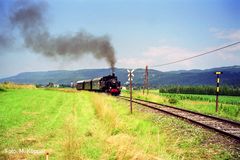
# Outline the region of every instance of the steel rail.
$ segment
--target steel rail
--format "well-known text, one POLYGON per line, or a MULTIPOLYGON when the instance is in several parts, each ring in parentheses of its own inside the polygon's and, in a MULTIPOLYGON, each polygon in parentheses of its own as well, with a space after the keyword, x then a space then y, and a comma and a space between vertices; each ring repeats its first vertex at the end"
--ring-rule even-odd
MULTIPOLYGON (((138 99, 133 99, 132 102, 139 104, 158 111, 163 112, 170 115, 183 119, 190 121, 190 122, 204 127, 218 132, 222 134, 227 135, 239 141, 240 141, 240 123, 230 120, 200 113, 176 107, 149 101, 138 99), (221 128, 217 125, 216 127, 214 124, 215 121, 215 124, 221 124, 221 128), (238 134, 231 133, 231 130, 233 130, 238 134), (197 117, 201 119, 200 120, 196 120, 196 116, 199 116, 197 117), (213 124, 213 125, 210 125, 207 123, 212 122, 209 124, 213 124), (159 107, 153 106, 151 105, 156 105, 159 107), (230 129, 229 127, 230 125, 230 129)), ((129 100, 129 97, 123 96, 119 96, 119 98, 130 101, 129 100)))
MULTIPOLYGON (((216 119, 224 121, 230 123, 237 125, 239 125, 240 127, 240 122, 235 121, 219 117, 213 116, 214 115, 209 115, 193 111, 181 108, 174 106, 172 106, 160 103, 150 101, 146 100, 144 100, 137 98, 133 98, 136 100, 137 100, 149 103, 158 105, 167 107, 172 108, 183 111, 191 113, 196 114, 203 116, 206 116, 207 117, 216 119)), ((128 98, 130 97, 124 96, 118 96, 124 98, 128 98)))

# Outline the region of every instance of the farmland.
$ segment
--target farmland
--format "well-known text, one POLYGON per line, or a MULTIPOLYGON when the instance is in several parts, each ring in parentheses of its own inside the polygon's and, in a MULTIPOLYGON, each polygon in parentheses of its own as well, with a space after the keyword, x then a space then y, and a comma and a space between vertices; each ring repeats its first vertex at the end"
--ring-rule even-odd
MULTIPOLYGON (((216 97, 213 95, 207 95, 185 94, 163 93, 161 93, 160 94, 158 90, 150 90, 148 95, 145 93, 143 96, 142 91, 136 89, 133 93, 133 97, 135 98, 139 98, 144 100, 148 100, 164 104, 173 105, 177 107, 186 109, 202 113, 221 117, 233 120, 240 121, 240 100, 239 96, 220 96, 219 99, 219 111, 220 112, 216 113, 215 100, 216 97)), ((129 96, 129 92, 128 91, 124 91, 123 90, 122 95, 129 96)))
POLYGON ((45 159, 44 154, 49 151, 49 159, 121 159, 220 159, 229 159, 234 158, 229 150, 214 140, 215 134, 194 126, 183 121, 163 115, 146 112, 140 112, 138 109, 142 110, 140 106, 134 105, 134 111, 132 115, 129 112, 128 102, 107 95, 87 92, 77 92, 74 90, 68 89, 58 90, 29 88, 27 89, 5 89, 0 91, 0 153, 0 159, 18 159, 22 158, 33 159, 45 159), (11 150, 17 151, 19 149, 25 150, 29 149, 39 151, 39 154, 20 152, 10 153, 11 150))

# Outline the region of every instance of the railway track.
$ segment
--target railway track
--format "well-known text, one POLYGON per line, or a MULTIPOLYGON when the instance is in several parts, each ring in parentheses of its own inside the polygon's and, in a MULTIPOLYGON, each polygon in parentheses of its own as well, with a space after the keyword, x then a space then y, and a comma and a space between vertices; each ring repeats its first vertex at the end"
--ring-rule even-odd
MULTIPOLYGON (((139 99, 132 99, 132 102, 138 104, 142 105, 155 110, 177 117, 187 120, 193 123, 204 127, 218 132, 222 134, 226 135, 240 141, 240 123, 222 118, 217 117, 203 114, 192 111, 187 110, 163 104, 153 102, 139 99)), ((130 101, 129 97, 121 96, 119 96, 119 98, 130 101)))

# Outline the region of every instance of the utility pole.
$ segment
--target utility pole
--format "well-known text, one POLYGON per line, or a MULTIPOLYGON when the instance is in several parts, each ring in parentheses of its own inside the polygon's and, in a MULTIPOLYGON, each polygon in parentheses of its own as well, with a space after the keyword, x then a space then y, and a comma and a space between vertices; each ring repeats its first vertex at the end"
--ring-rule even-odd
POLYGON ((220 79, 220 75, 224 73, 222 72, 215 72, 215 73, 217 76, 216 83, 217 81, 216 92, 216 112, 218 112, 218 104, 219 90, 220 92, 219 87, 220 79))
POLYGON ((134 76, 133 73, 134 69, 132 70, 127 70, 128 72, 128 81, 130 81, 130 89, 129 87, 130 93, 130 112, 132 115, 132 81, 134 76))
POLYGON ((146 65, 144 79, 143 92, 144 95, 144 91, 146 88, 147 92, 148 95, 148 65, 146 65))

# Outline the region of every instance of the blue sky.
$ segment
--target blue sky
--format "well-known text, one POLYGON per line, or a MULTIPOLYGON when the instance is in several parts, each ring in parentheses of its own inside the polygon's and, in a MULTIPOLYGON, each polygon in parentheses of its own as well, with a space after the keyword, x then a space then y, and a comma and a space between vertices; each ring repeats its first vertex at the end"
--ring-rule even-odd
MULTIPOLYGON (((240 1, 236 0, 168 0, 164 1, 156 0, 50 0, 47 20, 47 24, 50 32, 55 35, 70 34, 83 30, 88 32, 97 36, 108 35, 115 49, 117 60, 116 67, 135 68, 142 68, 146 65, 151 65, 160 64, 198 54, 233 42, 240 41, 240 1)), ((24 47, 20 39, 8 49, 0 52, 0 77, 4 77, 27 71, 57 70, 60 69, 73 70, 87 68, 104 68, 108 67, 107 63, 103 60, 97 60, 91 55, 84 56, 79 59, 72 61, 65 61, 61 59, 49 59, 24 47)), ((217 53, 205 56, 197 59, 159 68, 154 68, 162 71, 199 68, 200 69, 223 66, 236 65, 240 65, 240 47, 236 46, 217 53)))

